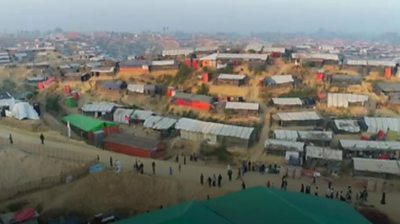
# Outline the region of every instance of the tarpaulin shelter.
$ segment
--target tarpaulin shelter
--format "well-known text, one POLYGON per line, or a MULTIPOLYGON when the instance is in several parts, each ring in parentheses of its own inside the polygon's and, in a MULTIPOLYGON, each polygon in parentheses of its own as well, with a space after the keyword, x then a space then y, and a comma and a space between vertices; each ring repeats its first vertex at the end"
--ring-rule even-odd
MULTIPOLYGON (((118 125, 117 123, 101 120, 95 119, 87 116, 76 114, 70 114, 72 115, 65 116, 63 119, 64 122, 69 123, 71 127, 75 128, 88 134, 100 131, 104 131, 105 136, 106 135, 118 132, 118 125)), ((90 139, 90 135, 86 136, 90 139)))
POLYGON ((39 115, 38 114, 30 104, 26 102, 17 102, 13 107, 11 111, 12 116, 17 119, 20 120, 26 119, 37 120, 39 119, 39 115))
POLYGON ((249 189, 202 202, 196 201, 185 203, 148 213, 135 217, 117 222, 117 224, 156 224, 183 223, 198 224, 202 223, 225 224, 240 224, 244 223, 261 224, 269 223, 280 224, 286 223, 309 224, 317 224, 321 223, 330 224, 348 223, 357 224, 367 224, 371 223, 348 204, 337 200, 331 200, 319 197, 311 197, 308 195, 295 192, 282 191, 278 189, 259 187, 249 189))

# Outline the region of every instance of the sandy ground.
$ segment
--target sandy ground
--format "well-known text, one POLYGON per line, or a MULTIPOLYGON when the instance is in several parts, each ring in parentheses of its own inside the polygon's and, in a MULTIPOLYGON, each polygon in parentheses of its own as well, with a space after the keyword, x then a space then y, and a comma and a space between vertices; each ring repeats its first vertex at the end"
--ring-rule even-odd
POLYGON ((47 177, 56 177, 69 170, 79 167, 78 163, 60 160, 26 153, 13 146, 8 145, 8 141, 6 144, 3 140, 0 147, 0 170, 3 170, 0 173, 0 189, 4 188, 9 189, 15 186, 19 186, 33 181, 37 181, 47 177))
MULTIPOLYGON (((182 183, 183 188, 191 190, 189 186, 199 184, 199 177, 202 172, 205 177, 221 174, 223 175, 223 191, 233 191, 240 190, 241 181, 237 180, 230 182, 227 181, 226 171, 226 165, 209 162, 192 162, 187 160, 187 164, 183 165, 182 157, 179 159, 183 170, 179 171, 177 163, 170 161, 156 161, 156 167, 157 177, 162 178, 168 178, 182 183), (169 167, 173 169, 173 177, 168 174, 169 167)), ((102 163, 107 165, 111 156, 114 160, 118 159, 121 163, 125 172, 132 173, 132 166, 135 161, 135 157, 128 156, 98 149, 80 142, 64 138, 57 133, 53 132, 45 132, 46 140, 45 146, 54 147, 58 150, 81 153, 83 157, 88 157, 92 158, 99 155, 102 163)), ((400 223, 400 216, 397 211, 400 204, 400 195, 398 191, 387 192, 387 205, 383 206, 379 204, 381 192, 370 192, 370 203, 374 206, 387 213, 391 218, 400 223)), ((37 133, 33 133, 11 128, 6 129, 0 125, 0 137, 6 138, 9 132, 12 132, 16 141, 24 141, 33 145, 38 144, 37 133)), ((258 173, 250 173, 245 175, 244 180, 248 187, 264 185, 268 179, 276 186, 280 185, 280 175, 262 175, 258 173)), ((334 189, 346 189, 348 185, 352 185, 354 189, 358 189, 365 184, 365 180, 361 179, 347 178, 333 179, 334 189)), ((51 198, 50 202, 34 200, 31 203, 42 203, 43 207, 51 209, 58 207, 50 205, 60 195, 51 191, 45 191, 37 198, 46 197, 51 198)), ((311 182, 310 178, 303 177, 299 179, 289 179, 289 190, 298 191, 300 187, 301 183, 310 184, 311 182)), ((120 193, 124 195, 126 191, 132 194, 142 194, 138 191, 132 191, 133 184, 124 190, 120 189, 114 190, 115 198, 118 198, 120 193)), ((153 160, 150 159, 136 158, 144 163, 145 174, 150 175, 151 173, 150 165, 153 160)), ((100 191, 93 196, 89 193, 76 193, 90 197, 98 198, 98 200, 105 200, 97 195, 106 195, 111 193, 106 194, 108 187, 105 187, 104 192, 100 191)), ((319 179, 318 184, 321 194, 326 191, 327 182, 319 179)), ((150 190, 155 195, 161 195, 168 191, 161 187, 150 190)), ((115 204, 111 204, 107 207, 93 207, 96 211, 113 209, 115 204)), ((125 181, 121 179, 108 181, 108 177, 104 177, 106 182, 113 182, 117 183, 125 181)), ((71 200, 76 204, 82 202, 81 197, 74 197, 77 201, 71 200)), ((149 188, 149 185, 142 185, 140 181, 135 181, 142 188, 149 188)), ((96 185, 92 184, 90 188, 98 187, 103 185, 96 185)), ((59 203, 62 205, 64 199, 59 199, 59 203)), ((114 199, 116 203, 121 203, 118 199, 114 199)), ((150 203, 149 208, 155 205, 150 203)), ((171 203, 177 202, 171 199, 171 203)), ((86 212, 91 213, 94 209, 86 212)), ((207 197, 203 193, 202 197, 207 197)), ((76 190, 81 189, 77 186, 76 190)), ((233 167, 235 172, 237 168, 233 167)), ((90 208, 93 204, 88 205, 90 208)), ((114 200, 110 197, 110 201, 114 200)))

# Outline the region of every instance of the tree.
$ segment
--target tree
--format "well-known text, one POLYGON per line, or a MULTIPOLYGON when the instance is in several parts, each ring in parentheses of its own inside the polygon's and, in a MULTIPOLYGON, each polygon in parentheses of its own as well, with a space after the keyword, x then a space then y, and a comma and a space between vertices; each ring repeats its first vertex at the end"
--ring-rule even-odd
POLYGON ((206 95, 208 95, 209 91, 209 87, 205 84, 203 83, 199 88, 197 91, 197 94, 206 95))
POLYGON ((16 91, 17 85, 13 80, 9 79, 5 79, 2 84, 2 89, 6 91, 11 93, 15 93, 16 91))

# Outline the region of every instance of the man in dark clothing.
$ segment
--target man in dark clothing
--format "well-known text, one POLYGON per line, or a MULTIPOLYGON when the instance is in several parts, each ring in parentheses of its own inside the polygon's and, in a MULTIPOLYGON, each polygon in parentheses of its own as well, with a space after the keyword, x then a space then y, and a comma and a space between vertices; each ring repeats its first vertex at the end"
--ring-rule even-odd
POLYGON ((318 187, 316 187, 314 194, 316 196, 318 196, 318 187))
POLYGON ((228 170, 228 176, 230 182, 232 179, 232 175, 233 173, 231 169, 228 170))
POLYGON ((44 139, 45 139, 43 134, 41 133, 40 137, 41 143, 42 144, 44 144, 44 139))
POLYGON ((245 190, 246 189, 246 185, 244 181, 242 181, 242 190, 245 190))
POLYGON ((211 177, 208 177, 208 184, 210 188, 212 185, 212 181, 211 177))
POLYGON ((111 156, 110 155, 109 164, 110 162, 110 167, 113 167, 113 160, 111 156))
POLYGON ((220 173, 218 176, 218 187, 222 187, 221 186, 222 177, 220 173))
POLYGON ((13 139, 11 134, 10 133, 9 138, 10 144, 13 144, 13 139))
POLYGON ((179 155, 177 154, 175 158, 175 162, 178 163, 179 161, 179 155))
POLYGON ((155 174, 155 161, 153 161, 152 164, 152 170, 154 176, 155 174))
POLYGON ((201 172, 200 178, 200 182, 203 187, 204 181, 204 177, 202 173, 201 172))
POLYGON ((301 188, 300 192, 303 193, 304 193, 304 184, 301 184, 301 188))
POLYGON ((386 195, 384 191, 382 194, 382 195, 380 203, 383 205, 387 204, 386 203, 386 199, 385 201, 386 198, 386 195))
POLYGON ((186 156, 184 154, 183 159, 183 164, 186 165, 186 156))

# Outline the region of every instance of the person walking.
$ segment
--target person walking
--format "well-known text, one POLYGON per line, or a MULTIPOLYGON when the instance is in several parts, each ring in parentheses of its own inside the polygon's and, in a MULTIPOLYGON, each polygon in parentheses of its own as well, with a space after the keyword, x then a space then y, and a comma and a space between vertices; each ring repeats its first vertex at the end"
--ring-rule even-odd
POLYGON ((177 154, 175 158, 175 162, 178 163, 179 161, 179 155, 177 154))
POLYGON ((304 184, 301 184, 301 187, 300 192, 303 193, 304 193, 304 184))
POLYGON ((246 185, 244 181, 242 181, 241 187, 242 185, 242 190, 245 190, 246 189, 246 185))
POLYGON ((267 185, 266 183, 267 188, 270 188, 271 186, 270 180, 267 180, 267 185))
POLYGON ((220 173, 218 176, 218 187, 221 188, 222 175, 220 173))
POLYGON ((178 167, 178 171, 181 172, 181 164, 179 162, 178 167))
POLYGON ((382 192, 382 195, 380 203, 383 205, 387 204, 386 203, 386 193, 384 192, 382 192))
POLYGON ((207 181, 208 179, 208 184, 210 188, 212 185, 212 181, 211 177, 208 177, 207 181))
POLYGON ((113 160, 111 156, 110 155, 109 161, 110 167, 113 167, 113 160))
POLYGON ((10 144, 13 144, 13 139, 12 134, 9 134, 9 138, 10 144))
POLYGON ((204 182, 204 178, 203 173, 201 173, 200 178, 200 182, 203 187, 204 182))
POLYGON ((186 165, 186 156, 184 154, 183 159, 183 164, 186 165))
POLYGON ((39 137, 40 137, 41 143, 41 144, 45 144, 44 143, 45 138, 43 134, 41 133, 39 137))
POLYGON ((155 174, 155 161, 153 161, 152 164, 152 170, 154 176, 155 174))
POLYGON ((171 166, 169 166, 169 173, 172 177, 173 173, 173 170, 171 166))
POLYGON ((230 182, 232 179, 232 175, 233 173, 231 169, 228 170, 228 176, 230 182))
POLYGON ((315 190, 314 195, 317 196, 318 196, 318 187, 316 187, 315 190))

